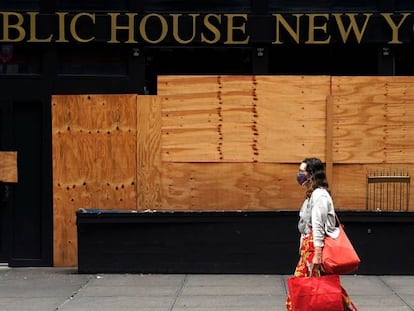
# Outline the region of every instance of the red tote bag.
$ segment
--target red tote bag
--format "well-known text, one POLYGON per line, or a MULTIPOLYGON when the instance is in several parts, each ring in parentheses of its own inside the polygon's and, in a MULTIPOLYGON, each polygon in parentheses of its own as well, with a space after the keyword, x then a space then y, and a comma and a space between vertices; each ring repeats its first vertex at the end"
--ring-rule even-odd
POLYGON ((292 277, 287 279, 288 289, 293 311, 342 311, 344 310, 342 298, 342 287, 341 287, 339 275, 324 275, 326 276, 308 277, 292 277))
POLYGON ((340 224, 339 227, 340 232, 338 238, 334 239, 328 236, 325 237, 324 242, 324 247, 322 253, 322 257, 323 267, 326 273, 337 274, 344 274, 351 273, 357 270, 361 261, 359 257, 347 236, 343 228, 342 224, 340 224))

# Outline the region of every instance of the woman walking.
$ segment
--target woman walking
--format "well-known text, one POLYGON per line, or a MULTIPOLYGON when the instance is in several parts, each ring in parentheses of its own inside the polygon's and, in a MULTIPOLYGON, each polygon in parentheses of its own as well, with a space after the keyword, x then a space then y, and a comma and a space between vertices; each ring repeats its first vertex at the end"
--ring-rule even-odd
MULTIPOLYGON (((300 258, 295 270, 294 275, 296 277, 316 276, 320 274, 324 274, 322 263, 322 252, 325 236, 330 236, 337 239, 340 230, 335 226, 336 222, 335 212, 323 164, 319 158, 306 158, 301 162, 297 176, 297 182, 306 188, 306 194, 305 199, 300 210, 298 228, 301 234, 300 241, 300 258)), ((358 311, 343 288, 342 289, 342 294, 344 310, 358 311)), ((286 302, 287 310, 292 310, 290 297, 288 296, 286 302)))

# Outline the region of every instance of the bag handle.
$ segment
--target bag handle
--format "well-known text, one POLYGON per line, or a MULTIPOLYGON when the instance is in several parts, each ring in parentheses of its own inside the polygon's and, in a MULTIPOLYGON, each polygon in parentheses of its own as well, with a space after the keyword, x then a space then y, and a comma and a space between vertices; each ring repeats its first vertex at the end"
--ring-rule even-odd
POLYGON ((311 269, 308 269, 309 273, 308 271, 308 277, 310 277, 314 276, 313 273, 314 271, 317 273, 314 275, 320 277, 321 275, 321 268, 317 269, 317 270, 316 272, 314 264, 312 264, 311 269))
POLYGON ((335 217, 338 224, 338 228, 340 226, 343 226, 337 215, 336 211, 335 213, 335 217))

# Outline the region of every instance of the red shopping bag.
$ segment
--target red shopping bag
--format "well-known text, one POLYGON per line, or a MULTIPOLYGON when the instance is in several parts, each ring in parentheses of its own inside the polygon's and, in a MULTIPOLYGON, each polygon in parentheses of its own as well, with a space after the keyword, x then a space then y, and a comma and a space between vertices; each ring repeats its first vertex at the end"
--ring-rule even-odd
POLYGON ((344 310, 342 298, 342 287, 341 287, 339 275, 324 275, 326 276, 304 277, 292 277, 287 279, 288 289, 293 311, 342 311, 344 310))
POLYGON ((325 237, 324 242, 324 247, 322 253, 322 257, 323 267, 325 272, 333 274, 345 274, 353 272, 357 270, 360 263, 360 259, 355 250, 353 246, 347 236, 343 228, 342 224, 340 224, 339 227, 340 232, 338 238, 334 239, 328 236, 325 237))

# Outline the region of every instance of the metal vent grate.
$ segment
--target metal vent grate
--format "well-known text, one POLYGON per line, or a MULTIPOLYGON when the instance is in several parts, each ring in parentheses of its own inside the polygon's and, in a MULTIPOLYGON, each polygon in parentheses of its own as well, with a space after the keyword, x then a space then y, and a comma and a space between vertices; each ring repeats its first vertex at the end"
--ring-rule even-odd
POLYGON ((410 177, 407 171, 403 170, 373 170, 368 172, 367 177, 367 191, 366 206, 367 210, 382 211, 408 211, 409 207, 410 187, 410 177))

